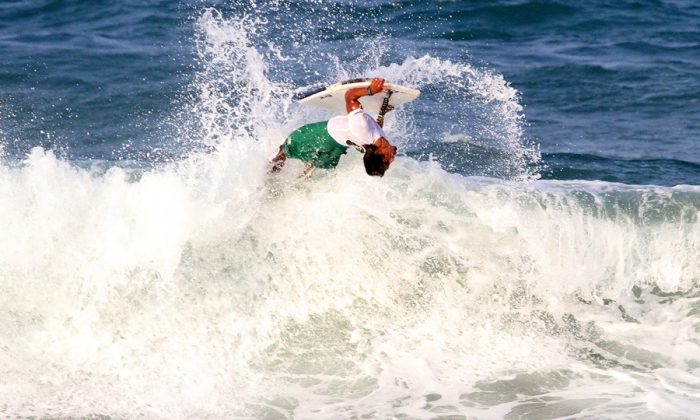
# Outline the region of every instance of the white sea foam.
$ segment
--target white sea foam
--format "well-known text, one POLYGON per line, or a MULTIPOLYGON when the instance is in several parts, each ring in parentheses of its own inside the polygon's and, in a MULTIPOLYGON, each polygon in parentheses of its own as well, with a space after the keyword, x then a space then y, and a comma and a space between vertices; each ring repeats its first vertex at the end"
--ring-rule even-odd
MULTIPOLYGON (((105 172, 80 169, 37 148, 19 166, 0 166, 0 401, 2 415, 57 417, 93 415, 158 418, 326 418, 463 415, 480 418, 581 416, 600 417, 692 417, 700 411, 697 325, 700 234, 698 192, 690 188, 644 188, 602 183, 529 182, 460 176, 444 171, 437 162, 419 162, 402 155, 382 180, 364 175, 358 155, 348 155, 334 172, 321 172, 309 183, 295 179, 302 165, 292 161, 282 174, 267 177, 267 158, 292 127, 321 114, 289 106, 290 86, 265 78, 267 60, 249 40, 255 22, 228 20, 209 10, 198 21, 201 73, 193 84, 198 98, 191 105, 196 121, 183 125, 183 135, 207 147, 182 161, 139 173, 115 166, 105 172)), ((397 77, 407 84, 433 83, 452 68, 470 92, 480 92, 497 107, 484 109, 489 119, 504 118, 500 147, 522 157, 531 152, 519 142, 521 117, 516 93, 498 76, 481 74, 467 66, 424 57, 363 70, 363 74, 397 77)), ((398 112, 388 131, 397 135, 403 119, 415 118, 398 112)), ((524 165, 517 159, 503 165, 524 165)))
POLYGON ((225 417, 231 413, 272 416, 273 410, 301 417, 328 417, 346 413, 429 417, 440 411, 497 418, 503 410, 516 410, 525 395, 547 394, 564 402, 592 396, 594 384, 611 388, 604 403, 597 401, 591 410, 632 401, 642 413, 662 412, 680 401, 692 408, 696 386, 692 373, 698 363, 692 312, 699 299, 686 294, 670 302, 649 293, 654 284, 667 293, 692 289, 700 268, 695 257, 699 236, 696 222, 670 219, 653 224, 637 220, 623 209, 605 214, 604 209, 615 207, 616 194, 563 188, 555 192, 549 183, 522 184, 449 175, 435 165, 402 158, 382 181, 363 176, 358 159, 345 161, 338 170, 308 183, 295 182, 293 170, 239 196, 196 182, 172 169, 149 172, 133 183, 119 167, 96 177, 37 149, 20 168, 2 168, 2 260, 3 401, 5 413, 82 415, 93 413, 132 416, 143 413, 150 417, 225 417), (586 351, 600 354, 602 367, 582 355, 586 351), (632 286, 640 287, 644 304, 632 294, 632 286), (618 304, 637 322, 626 322, 618 304))

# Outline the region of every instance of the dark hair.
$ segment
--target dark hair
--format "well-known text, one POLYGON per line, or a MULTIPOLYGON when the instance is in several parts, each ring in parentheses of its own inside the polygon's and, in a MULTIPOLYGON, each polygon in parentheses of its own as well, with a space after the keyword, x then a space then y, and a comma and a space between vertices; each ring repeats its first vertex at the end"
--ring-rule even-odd
POLYGON ((376 153, 377 147, 378 146, 371 144, 364 145, 365 153, 363 159, 364 164, 367 174, 371 176, 383 176, 388 167, 384 162, 384 157, 380 154, 376 153))

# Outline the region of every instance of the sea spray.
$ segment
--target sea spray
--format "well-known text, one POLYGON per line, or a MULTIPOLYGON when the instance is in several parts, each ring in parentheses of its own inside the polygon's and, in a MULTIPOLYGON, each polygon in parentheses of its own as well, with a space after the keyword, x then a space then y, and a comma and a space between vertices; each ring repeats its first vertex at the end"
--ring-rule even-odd
MULTIPOLYGON (((335 83, 339 80, 360 77, 383 77, 390 81, 422 89, 424 93, 419 103, 405 105, 388 115, 386 127, 388 136, 405 151, 424 159, 431 155, 430 150, 447 138, 464 133, 466 128, 473 144, 491 151, 475 174, 504 177, 524 180, 537 178, 538 150, 523 137, 524 118, 517 91, 498 74, 492 71, 427 55, 420 57, 405 57, 398 63, 383 64, 388 48, 377 48, 367 41, 359 50, 362 56, 344 63, 339 56, 324 55, 327 64, 325 72, 306 82, 314 85, 335 83), (451 106, 456 102, 461 105, 456 110, 451 106)), ((331 116, 327 111, 301 107, 291 99, 295 91, 293 78, 276 68, 284 65, 289 58, 282 57, 273 43, 259 40, 267 31, 265 18, 246 14, 238 18, 227 18, 215 9, 207 9, 197 21, 197 52, 201 69, 191 87, 194 95, 188 115, 192 115, 194 126, 185 126, 181 137, 195 138, 212 148, 229 142, 240 143, 261 142, 264 149, 272 154, 290 131, 305 123, 327 119, 331 116)), ((453 169, 469 170, 446 151, 446 156, 433 156, 453 169)), ((296 60, 317 59, 313 49, 298 47, 296 60)), ((304 30, 292 20, 291 25, 278 30, 291 35, 304 30)))

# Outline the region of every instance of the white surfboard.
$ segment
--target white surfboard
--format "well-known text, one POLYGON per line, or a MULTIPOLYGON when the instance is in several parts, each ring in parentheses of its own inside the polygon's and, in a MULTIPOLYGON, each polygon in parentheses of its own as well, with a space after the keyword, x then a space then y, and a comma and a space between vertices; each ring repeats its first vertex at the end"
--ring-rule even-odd
MULTIPOLYGON (((326 86, 315 89, 295 95, 295 97, 301 104, 324 108, 337 112, 344 115, 347 114, 345 100, 345 93, 350 89, 361 87, 366 88, 370 85, 371 79, 353 79, 326 86)), ((411 101, 417 98, 421 92, 416 89, 388 82, 384 82, 384 87, 392 91, 389 104, 395 106, 411 101)), ((381 107, 386 94, 384 93, 380 93, 370 96, 363 96, 359 100, 362 105, 364 110, 371 113, 378 113, 381 107)))

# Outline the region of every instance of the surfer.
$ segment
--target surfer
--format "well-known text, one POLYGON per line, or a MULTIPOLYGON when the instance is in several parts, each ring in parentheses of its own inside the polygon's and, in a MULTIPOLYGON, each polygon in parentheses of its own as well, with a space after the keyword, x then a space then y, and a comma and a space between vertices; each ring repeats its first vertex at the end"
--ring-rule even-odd
POLYGON ((337 166, 342 155, 346 153, 349 147, 353 147, 364 154, 363 161, 367 174, 373 176, 383 176, 386 171, 394 160, 397 148, 389 143, 380 124, 364 111, 359 100, 362 96, 376 94, 384 91, 384 79, 373 78, 368 88, 361 87, 348 90, 345 94, 347 116, 337 116, 327 121, 304 125, 290 134, 272 160, 271 173, 280 171, 288 158, 299 159, 306 163, 302 177, 309 178, 316 167, 329 169, 337 166))

